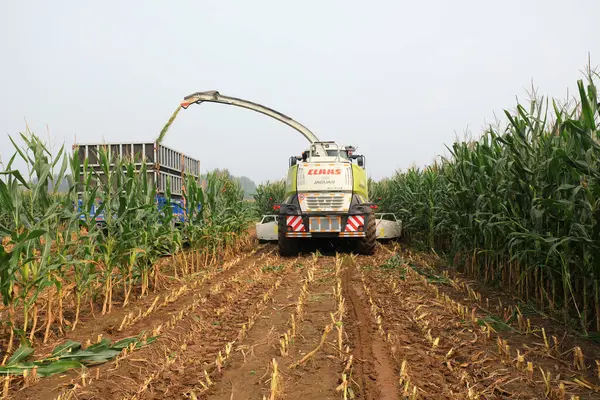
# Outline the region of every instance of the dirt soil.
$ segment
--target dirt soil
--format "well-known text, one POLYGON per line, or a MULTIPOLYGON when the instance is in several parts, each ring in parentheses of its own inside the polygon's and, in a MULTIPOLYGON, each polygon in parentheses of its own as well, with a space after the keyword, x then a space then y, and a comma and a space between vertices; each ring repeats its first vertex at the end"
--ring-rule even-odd
POLYGON ((160 335, 154 343, 99 366, 36 380, 16 379, 10 383, 9 399, 216 399, 221 400, 272 399, 557 399, 600 399, 600 365, 597 361, 600 345, 577 337, 552 320, 526 315, 515 321, 504 318, 502 308, 490 306, 490 299, 502 298, 502 307, 511 307, 509 299, 484 288, 471 284, 461 277, 442 274, 428 255, 412 254, 393 244, 379 245, 374 257, 328 252, 324 255, 303 254, 296 258, 279 258, 274 245, 255 246, 185 282, 180 282, 105 315, 88 316, 78 329, 35 350, 40 355, 66 339, 95 342, 100 334, 115 340, 144 332, 160 335))

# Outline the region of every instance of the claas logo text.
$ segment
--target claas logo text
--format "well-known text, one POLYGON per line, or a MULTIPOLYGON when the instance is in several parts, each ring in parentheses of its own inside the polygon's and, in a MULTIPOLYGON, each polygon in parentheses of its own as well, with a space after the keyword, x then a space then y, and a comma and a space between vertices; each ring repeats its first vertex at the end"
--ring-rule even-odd
POLYGON ((308 171, 308 175, 341 175, 341 169, 337 168, 335 169, 309 169, 308 171))

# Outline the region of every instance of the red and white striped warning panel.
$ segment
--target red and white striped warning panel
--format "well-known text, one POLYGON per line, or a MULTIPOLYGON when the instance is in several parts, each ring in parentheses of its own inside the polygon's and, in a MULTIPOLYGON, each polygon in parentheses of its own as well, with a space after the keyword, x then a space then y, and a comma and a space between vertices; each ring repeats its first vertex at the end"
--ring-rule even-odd
POLYGON ((354 232, 358 230, 358 228, 364 226, 364 218, 363 216, 357 215, 355 216, 353 215, 348 217, 347 223, 345 227, 345 231, 348 232, 354 232))
POLYGON ((288 216, 287 219, 287 226, 293 228, 291 229, 295 232, 305 232, 305 228, 301 216, 288 216))

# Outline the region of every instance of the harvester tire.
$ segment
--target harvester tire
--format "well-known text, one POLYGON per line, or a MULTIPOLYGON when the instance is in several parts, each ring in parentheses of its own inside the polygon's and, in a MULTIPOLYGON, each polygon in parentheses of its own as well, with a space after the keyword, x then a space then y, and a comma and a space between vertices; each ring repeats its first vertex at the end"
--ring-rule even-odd
POLYGON ((278 221, 278 249, 280 256, 285 257, 293 257, 298 255, 299 251, 299 246, 298 239, 290 238, 286 237, 287 226, 285 222, 287 218, 283 217, 278 221))
POLYGON ((365 231, 366 235, 365 237, 358 240, 357 246, 357 250, 359 254, 364 255, 371 255, 375 253, 376 243, 376 225, 375 216, 373 212, 367 215, 367 223, 365 231))

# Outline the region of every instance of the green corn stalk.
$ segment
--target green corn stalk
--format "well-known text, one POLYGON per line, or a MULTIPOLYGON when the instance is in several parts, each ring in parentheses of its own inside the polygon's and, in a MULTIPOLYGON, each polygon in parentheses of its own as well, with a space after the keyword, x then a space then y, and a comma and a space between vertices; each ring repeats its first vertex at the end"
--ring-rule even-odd
MULTIPOLYGON (((98 303, 102 304, 102 312, 111 312, 114 293, 122 293, 125 304, 135 296, 145 294, 158 284, 159 272, 155 267, 159 258, 182 252, 186 240, 193 250, 191 257, 192 263, 198 264, 200 255, 216 260, 224 254, 233 252, 237 243, 245 237, 254 213, 243 200, 243 192, 239 183, 226 173, 207 173, 207 186, 203 188, 193 177, 185 176, 185 199, 188 212, 182 226, 176 226, 170 207, 159 212, 155 184, 151 182, 145 164, 138 159, 111 159, 108 149, 100 149, 98 156, 98 165, 93 166, 85 159, 80 167, 79 160, 60 149, 54 156, 37 136, 28 132, 21 135, 22 146, 13 141, 16 154, 0 167, 0 298, 9 311, 8 321, 0 322, 11 328, 11 339, 7 354, 11 352, 15 338, 35 340, 35 333, 45 325, 45 341, 57 325, 61 333, 66 323, 74 330, 79 322, 82 309, 88 307, 93 314, 98 303), (63 304, 63 292, 68 285, 74 293, 72 304, 63 304), (63 307, 74 308, 74 321, 66 321, 63 316, 63 307), (68 177, 68 193, 58 193, 59 183, 68 177), (25 172, 12 167, 18 157, 26 163, 25 172), (44 321, 38 321, 39 304, 45 304, 44 321), (96 224, 94 215, 104 214, 104 224, 96 224), (42 303, 39 297, 47 288, 51 289, 42 303)), ((169 204, 172 198, 168 187, 165 195, 169 204)))
POLYGON ((254 200, 254 206, 257 218, 267 214, 274 214, 273 206, 278 203, 282 203, 284 201, 285 189, 285 180, 273 182, 268 182, 258 185, 256 192, 253 196, 254 200))

